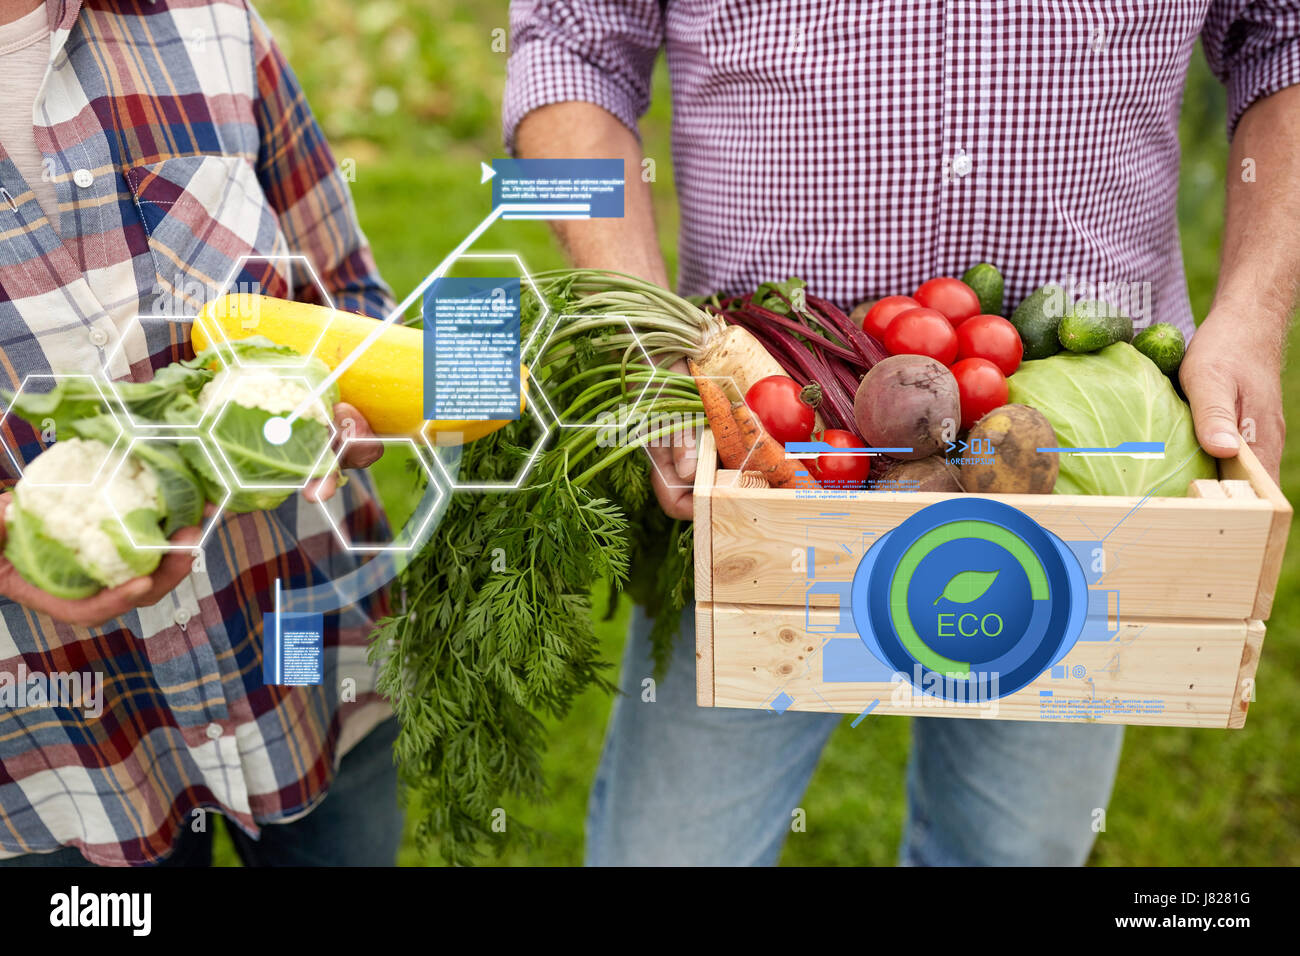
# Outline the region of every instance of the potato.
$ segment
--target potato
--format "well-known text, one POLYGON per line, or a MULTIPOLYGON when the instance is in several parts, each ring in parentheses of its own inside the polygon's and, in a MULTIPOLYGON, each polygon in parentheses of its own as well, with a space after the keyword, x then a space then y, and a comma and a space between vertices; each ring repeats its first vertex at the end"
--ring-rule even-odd
POLYGON ((876 300, 870 300, 857 304, 849 314, 849 318, 857 327, 861 328, 863 321, 876 300))
POLYGON ((948 462, 941 453, 917 460, 901 461, 882 456, 877 459, 878 467, 874 467, 868 487, 877 490, 959 493, 963 491, 958 470, 948 462))
POLYGON ((979 493, 1022 493, 1047 494, 1053 490, 1059 470, 1059 454, 1037 452, 1039 447, 1056 447, 1057 439, 1051 425, 1042 413, 1026 405, 1008 404, 990 411, 973 426, 967 438, 972 449, 964 454, 973 461, 960 466, 961 481, 968 491, 979 493), (991 446, 993 450, 990 463, 981 463, 979 459, 990 458, 987 454, 977 455, 991 446))
POLYGON ((854 417, 859 433, 870 446, 886 448, 912 448, 911 452, 890 452, 895 457, 907 460, 924 458, 937 452, 948 443, 947 435, 955 435, 956 423, 960 421, 960 404, 957 383, 949 370, 936 360, 921 355, 898 355, 885 358, 869 370, 857 389, 854 404, 854 417))

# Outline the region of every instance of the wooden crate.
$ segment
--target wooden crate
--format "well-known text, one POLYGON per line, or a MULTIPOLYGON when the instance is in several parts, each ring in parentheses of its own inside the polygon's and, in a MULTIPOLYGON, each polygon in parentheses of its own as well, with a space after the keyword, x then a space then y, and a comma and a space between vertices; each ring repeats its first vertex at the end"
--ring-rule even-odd
POLYGON ((1099 542, 1106 564, 1104 588, 1122 596, 1122 607, 1104 619, 1114 633, 1110 639, 1079 641, 1057 667, 1015 693, 987 703, 958 705, 914 692, 907 680, 839 680, 845 670, 837 663, 833 681, 823 680, 823 663, 866 651, 857 635, 825 634, 839 617, 839 596, 809 590, 810 576, 797 557, 809 553, 820 588, 850 581, 870 542, 920 509, 954 496, 934 493, 849 492, 828 501, 768 487, 759 475, 719 469, 711 435, 704 433, 694 490, 698 704, 707 706, 861 714, 875 700, 871 713, 1232 728, 1243 727, 1291 520, 1291 506, 1247 447, 1234 459, 1220 461, 1220 480, 1194 481, 1187 498, 1009 495, 988 496, 1022 511, 1064 540, 1099 542))

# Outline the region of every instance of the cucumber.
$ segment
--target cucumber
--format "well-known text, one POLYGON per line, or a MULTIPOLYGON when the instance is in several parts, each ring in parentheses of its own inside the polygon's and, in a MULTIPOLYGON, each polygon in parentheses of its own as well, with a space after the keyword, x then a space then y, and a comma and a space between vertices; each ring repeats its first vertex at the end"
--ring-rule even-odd
POLYGON ((1167 376, 1175 377, 1185 352, 1185 342, 1183 334, 1177 327, 1167 323, 1156 323, 1142 330, 1132 339, 1132 344, 1137 350, 1148 358, 1167 376))
POLYGON ((978 296, 981 314, 1001 315, 1003 306, 1004 280, 997 267, 989 263, 980 263, 967 270, 962 279, 978 296))
POLYGON ((1058 337, 1058 327, 1068 304, 1065 290, 1060 285, 1049 285, 1035 291, 1021 301, 1010 317, 1011 322, 1020 335, 1024 349, 1023 360, 1031 360, 1046 358, 1060 351, 1060 341, 1058 337))
POLYGON ((1133 335, 1133 321, 1104 302, 1084 300, 1078 302, 1070 312, 1062 318, 1058 328, 1059 341, 1064 348, 1074 353, 1087 353, 1094 352, 1118 342, 1131 342, 1133 335))

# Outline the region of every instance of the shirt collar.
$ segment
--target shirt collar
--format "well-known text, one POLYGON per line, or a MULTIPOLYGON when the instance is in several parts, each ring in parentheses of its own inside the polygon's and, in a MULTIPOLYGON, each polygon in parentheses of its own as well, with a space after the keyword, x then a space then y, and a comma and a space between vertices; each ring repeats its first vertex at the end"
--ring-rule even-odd
POLYGON ((78 15, 82 5, 81 0, 47 0, 45 5, 49 19, 51 33, 61 30, 70 30, 78 15))

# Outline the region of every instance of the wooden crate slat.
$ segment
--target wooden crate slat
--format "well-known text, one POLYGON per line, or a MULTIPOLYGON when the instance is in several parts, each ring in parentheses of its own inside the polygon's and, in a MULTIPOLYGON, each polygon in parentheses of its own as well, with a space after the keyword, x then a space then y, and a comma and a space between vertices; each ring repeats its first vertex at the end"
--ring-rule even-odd
POLYGON ((1233 729, 1240 729, 1245 725, 1250 703, 1256 696, 1255 689, 1255 677, 1262 650, 1265 633, 1265 625, 1261 620, 1247 621, 1246 636, 1227 726, 1233 729))
MULTIPOLYGON (((1089 676, 1082 680, 1044 677, 1011 696, 986 704, 957 706, 919 695, 902 683, 824 683, 820 657, 824 640, 847 638, 807 632, 804 609, 763 605, 715 604, 711 606, 713 646, 713 696, 714 706, 752 708, 765 706, 782 691, 794 699, 790 709, 858 714, 874 699, 880 700, 872 714, 1043 720, 1040 691, 1051 691, 1056 701, 1163 699, 1163 712, 1101 715, 1097 722, 1227 728, 1248 632, 1246 621, 1126 621, 1114 642, 1079 642, 1063 662, 1069 669, 1082 664, 1089 676)), ((831 611, 812 611, 812 626, 831 622, 831 611)))
POLYGON ((713 604, 706 602, 696 602, 696 669, 697 705, 703 707, 711 707, 715 705, 714 687, 715 677, 714 661, 715 639, 713 629, 714 617, 713 604))
MULTIPOLYGON (((1243 620, 1253 615, 1275 514, 1274 504, 1264 499, 1228 499, 1212 504, 1196 498, 1152 498, 1137 508, 1139 499, 1044 495, 993 496, 1023 511, 1064 540, 1104 540, 1107 573, 1099 586, 1121 591, 1121 615, 1157 618, 1206 618, 1243 620)), ((811 546, 839 562, 815 567, 817 579, 832 582, 850 581, 862 554, 876 536, 892 528, 917 511, 949 496, 924 493, 855 493, 845 497, 810 500, 791 490, 742 488, 729 483, 735 472, 720 471, 710 504, 714 566, 709 598, 721 604, 804 604, 805 574, 794 569, 795 553, 811 546)), ((836 596, 813 595, 814 605, 834 605, 836 596)))
POLYGON ((1254 491, 1249 481, 1238 479, 1224 479, 1219 482, 1225 497, 1231 499, 1252 499, 1258 497, 1254 491))
POLYGON ((712 539, 711 496, 717 473, 717 456, 715 440, 710 429, 705 428, 699 438, 697 467, 693 489, 694 583, 696 601, 712 601, 713 558, 712 539))
POLYGON ((1292 517, 1292 507, 1276 484, 1262 466, 1248 444, 1243 444, 1236 457, 1219 461, 1221 479, 1248 481, 1258 497, 1269 504, 1271 511, 1270 525, 1267 542, 1257 585, 1256 597, 1248 618, 1266 620, 1270 614, 1283 559, 1292 517))
POLYGON ((1219 481, 1214 479, 1194 479, 1189 484, 1188 497, 1194 498, 1223 499, 1227 497, 1219 481))

